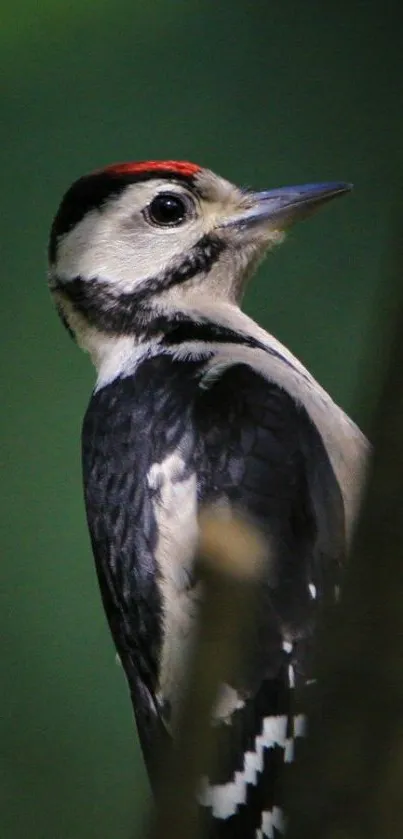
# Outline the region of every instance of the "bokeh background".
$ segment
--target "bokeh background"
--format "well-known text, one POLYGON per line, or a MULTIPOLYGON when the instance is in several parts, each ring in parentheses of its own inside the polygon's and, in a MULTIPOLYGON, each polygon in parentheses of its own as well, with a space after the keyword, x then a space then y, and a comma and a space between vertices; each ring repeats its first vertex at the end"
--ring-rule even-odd
POLYGON ((23 1, 3 8, 0 35, 2 62, 1 124, 2 221, 0 307, 3 356, 1 430, 2 459, 1 540, 1 767, 0 836, 4 839, 130 839, 148 801, 148 789, 132 721, 126 687, 109 638, 98 595, 83 510, 80 467, 80 425, 94 377, 90 365, 60 327, 44 283, 47 229, 64 189, 82 172, 119 159, 192 158, 240 183, 262 188, 325 179, 353 180, 356 192, 293 231, 286 246, 269 258, 250 289, 245 308, 293 349, 346 409, 366 426, 368 419, 363 395, 369 344, 375 341, 374 364, 382 350, 382 334, 370 331, 381 321, 385 297, 381 292, 393 205, 402 176, 402 38, 400 2, 363 0, 224 0, 151 0, 23 1))

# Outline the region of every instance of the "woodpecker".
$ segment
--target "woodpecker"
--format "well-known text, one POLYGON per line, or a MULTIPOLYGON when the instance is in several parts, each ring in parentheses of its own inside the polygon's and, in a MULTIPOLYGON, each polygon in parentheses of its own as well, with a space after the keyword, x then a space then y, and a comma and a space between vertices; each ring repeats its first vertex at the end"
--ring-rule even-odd
POLYGON ((315 680, 314 658, 319 615, 337 601, 341 572, 361 490, 368 450, 366 438, 290 351, 240 310, 249 279, 266 252, 282 240, 287 227, 351 188, 348 184, 331 182, 260 191, 241 189, 207 169, 188 162, 151 161, 113 165, 80 178, 65 193, 52 225, 49 244, 49 284, 62 321, 96 366, 97 380, 83 423, 82 441, 85 505, 100 589, 109 626, 127 678, 145 761, 154 786, 162 747, 173 737, 185 679, 184 663, 196 622, 201 593, 194 565, 199 510, 207 504, 245 511, 274 545, 275 561, 269 565, 254 619, 253 641, 243 670, 222 688, 212 715, 223 758, 215 775, 202 779, 198 798, 210 820, 212 836, 249 839, 280 836, 284 830, 281 782, 293 758, 295 741, 304 731, 303 707, 298 699, 315 680))

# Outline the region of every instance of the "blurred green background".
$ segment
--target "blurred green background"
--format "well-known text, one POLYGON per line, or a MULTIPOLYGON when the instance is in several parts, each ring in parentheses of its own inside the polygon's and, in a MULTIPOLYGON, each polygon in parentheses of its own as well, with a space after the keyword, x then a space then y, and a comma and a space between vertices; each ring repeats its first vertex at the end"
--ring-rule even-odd
MULTIPOLYGON (((89 362, 68 339, 55 314, 45 284, 45 251, 49 224, 64 189, 82 172, 119 159, 192 158, 237 182, 262 188, 322 179, 353 180, 357 191, 292 232, 288 243, 265 263, 248 295, 247 309, 297 353, 341 404, 366 424, 359 384, 374 311, 381 307, 379 292, 396 185, 401 185, 403 136, 401 2, 282 0, 177 0, 66 2, 24 0, 3 10, 0 40, 2 59, 2 191, 1 324, 4 353, 2 396, 2 606, 0 611, 2 652, 0 839, 130 839, 146 804, 148 789, 137 745, 126 688, 107 631, 96 584, 83 510, 80 467, 80 424, 94 378, 89 362)), ((382 351, 382 338, 376 338, 375 358, 382 351)))

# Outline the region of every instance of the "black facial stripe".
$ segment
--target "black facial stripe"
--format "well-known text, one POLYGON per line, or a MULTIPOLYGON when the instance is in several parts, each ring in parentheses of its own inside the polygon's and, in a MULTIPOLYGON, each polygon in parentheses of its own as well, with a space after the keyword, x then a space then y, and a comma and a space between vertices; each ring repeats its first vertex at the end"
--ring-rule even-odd
POLYGON ((75 181, 65 194, 52 224, 48 250, 49 261, 52 263, 56 260, 57 244, 59 238, 69 232, 90 210, 97 210, 101 211, 107 200, 117 197, 123 192, 127 185, 141 181, 156 179, 167 179, 171 182, 185 183, 191 188, 195 179, 188 174, 166 170, 158 171, 154 170, 123 174, 114 174, 110 172, 99 172, 84 176, 75 181))
POLYGON ((174 320, 163 316, 154 319, 150 325, 153 333, 146 332, 145 337, 151 337, 159 332, 164 332, 160 343, 161 348, 194 342, 215 343, 230 343, 262 350, 272 356, 280 359, 286 365, 293 368, 292 363, 278 351, 264 344, 252 336, 235 331, 228 327, 209 321, 196 321, 183 314, 183 319, 178 318, 174 320))
POLYGON ((221 343, 236 343, 256 348, 267 349, 264 345, 254 339, 253 337, 239 333, 232 329, 209 321, 197 321, 193 320, 187 316, 183 314, 183 320, 172 320, 168 317, 161 317, 153 320, 151 326, 153 330, 158 329, 163 332, 163 337, 161 342, 161 346, 172 346, 190 342, 221 343))
MULTIPOLYGON (((133 326, 137 325, 143 341, 157 339, 160 349, 177 347, 185 343, 226 344, 230 343, 262 350, 273 357, 281 359, 283 363, 292 368, 293 364, 278 351, 262 343, 252 336, 237 332, 228 327, 206 320, 194 320, 186 314, 179 311, 174 314, 162 314, 155 316, 152 310, 143 305, 136 307, 136 313, 131 315, 135 319, 130 321, 129 332, 133 331, 133 326)), ((116 332, 122 332, 122 319, 126 317, 126 313, 118 312, 106 308, 100 307, 98 297, 93 320, 91 318, 92 308, 90 295, 84 298, 79 299, 80 311, 86 314, 87 319, 99 328, 106 332, 111 331, 111 322, 116 323, 116 332)), ((62 312, 58 306, 62 321, 73 338, 75 338, 62 312)), ((87 284, 81 280, 83 293, 87 284)), ((78 296, 71 300, 77 305, 78 296)), ((106 299, 106 307, 110 298, 106 299)), ((97 295, 99 290, 97 285, 97 295)))
POLYGON ((154 278, 150 278, 139 290, 127 295, 128 298, 134 297, 137 302, 143 302, 162 291, 166 291, 174 286, 182 284, 199 274, 208 274, 226 247, 225 241, 213 235, 205 235, 195 244, 186 257, 175 267, 154 278))
POLYGON ((87 320, 90 324, 107 333, 119 334, 132 333, 135 325, 149 322, 151 316, 147 314, 147 302, 152 298, 176 285, 182 284, 199 274, 207 275, 226 246, 224 241, 211 235, 200 239, 185 258, 178 265, 156 277, 143 282, 137 291, 115 295, 111 292, 109 284, 96 278, 84 280, 80 277, 67 281, 58 280, 57 275, 52 282, 52 290, 61 292, 87 320))

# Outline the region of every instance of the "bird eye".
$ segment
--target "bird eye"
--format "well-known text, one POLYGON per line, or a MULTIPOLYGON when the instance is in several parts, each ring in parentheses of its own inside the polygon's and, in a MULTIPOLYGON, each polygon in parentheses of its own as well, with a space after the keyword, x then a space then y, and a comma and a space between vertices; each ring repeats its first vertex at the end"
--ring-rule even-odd
POLYGON ((162 227, 177 226, 183 223, 187 219, 189 209, 185 201, 180 195, 173 193, 159 193, 151 202, 147 208, 146 216, 151 223, 162 227))

